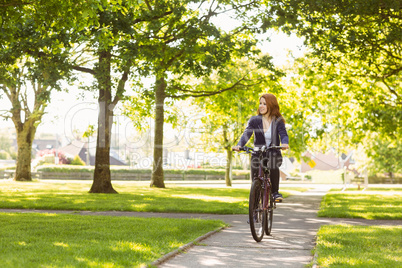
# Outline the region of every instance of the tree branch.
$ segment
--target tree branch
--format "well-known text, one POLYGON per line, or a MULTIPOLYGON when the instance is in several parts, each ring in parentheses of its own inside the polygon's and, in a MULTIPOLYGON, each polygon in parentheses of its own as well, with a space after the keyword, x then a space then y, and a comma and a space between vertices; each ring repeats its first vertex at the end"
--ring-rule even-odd
POLYGON ((245 87, 251 87, 256 85, 261 84, 262 81, 259 78, 258 83, 248 84, 242 84, 241 82, 246 80, 244 77, 243 78, 239 80, 235 83, 232 86, 215 91, 196 91, 190 90, 180 89, 180 91, 185 92, 190 92, 189 94, 175 95, 166 95, 166 97, 174 98, 175 99, 191 97, 196 97, 194 98, 200 97, 204 97, 216 95, 224 92, 227 91, 233 90, 240 86, 245 87))
POLYGON ((392 88, 390 87, 392 86, 388 86, 390 85, 386 82, 385 77, 382 77, 382 81, 383 83, 393 95, 395 95, 398 100, 400 99, 400 97, 396 91, 392 88))
POLYGON ((117 88, 116 94, 112 102, 112 103, 114 106, 117 105, 118 101, 120 101, 124 91, 126 81, 128 80, 129 71, 131 66, 131 63, 126 66, 126 67, 120 80, 119 81, 117 88))
POLYGON ((89 68, 78 66, 72 66, 72 69, 83 72, 88 73, 94 75, 96 74, 94 70, 89 68))
POLYGON ((153 11, 151 6, 148 0, 143 1, 145 2, 147 6, 150 11, 153 11))
POLYGON ((30 2, 14 2, 2 4, 0 4, 0 8, 1 7, 16 6, 25 5, 31 4, 37 1, 32 1, 30 2))

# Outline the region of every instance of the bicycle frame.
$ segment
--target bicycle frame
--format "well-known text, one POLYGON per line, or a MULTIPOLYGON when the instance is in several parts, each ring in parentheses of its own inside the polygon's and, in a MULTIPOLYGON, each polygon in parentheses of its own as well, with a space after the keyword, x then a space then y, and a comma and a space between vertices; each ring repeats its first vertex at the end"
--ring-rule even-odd
MULTIPOLYGON (((262 182, 262 186, 264 190, 263 209, 265 210, 269 209, 270 205, 269 201, 268 203, 269 197, 270 196, 268 196, 270 192, 269 190, 271 187, 270 172, 268 168, 265 172, 264 170, 262 160, 261 154, 259 157, 259 172, 258 179, 262 182)), ((272 208, 275 208, 275 200, 274 203, 274 207, 272 208)))

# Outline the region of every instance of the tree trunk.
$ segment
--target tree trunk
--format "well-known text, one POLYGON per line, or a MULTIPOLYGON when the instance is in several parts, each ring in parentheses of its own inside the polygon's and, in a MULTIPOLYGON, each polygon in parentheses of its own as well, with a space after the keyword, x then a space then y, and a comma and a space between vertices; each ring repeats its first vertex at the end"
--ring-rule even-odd
POLYGON ((36 128, 30 125, 30 121, 25 123, 20 123, 23 124, 19 127, 16 127, 17 137, 18 155, 17 157, 16 170, 14 178, 15 181, 32 181, 31 173, 32 145, 36 130, 36 128))
POLYGON ((163 165, 163 136, 164 114, 164 105, 165 95, 166 83, 163 77, 159 78, 157 77, 155 85, 155 103, 156 107, 155 114, 154 151, 153 158, 153 167, 150 186, 153 187, 165 188, 164 180, 163 165))
POLYGON ((98 100, 99 106, 98 122, 97 143, 95 159, 95 166, 93 182, 92 186, 89 192, 92 193, 118 193, 114 189, 111 183, 110 162, 110 145, 111 129, 113 121, 113 108, 111 97, 111 55, 110 51, 101 51, 99 57, 99 68, 97 78, 99 85, 99 96, 98 100))
POLYGON ((232 186, 232 167, 233 157, 233 153, 231 148, 226 148, 227 154, 227 160, 225 176, 226 186, 232 186))
POLYGON ((229 140, 227 129, 228 129, 226 125, 223 125, 223 133, 224 143, 224 147, 227 153, 227 161, 225 175, 226 186, 232 186, 232 167, 233 153, 231 148, 231 144, 229 140))

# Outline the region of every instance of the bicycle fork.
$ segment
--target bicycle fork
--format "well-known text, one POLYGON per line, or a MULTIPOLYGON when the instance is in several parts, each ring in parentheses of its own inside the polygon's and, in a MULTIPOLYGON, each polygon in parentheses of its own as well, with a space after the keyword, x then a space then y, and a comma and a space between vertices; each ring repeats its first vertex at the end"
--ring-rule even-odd
POLYGON ((270 203, 269 201, 272 197, 272 195, 270 199, 270 191, 269 191, 271 186, 270 185, 265 179, 263 182, 264 197, 263 202, 263 209, 266 210, 270 211, 270 209, 271 209, 275 209, 276 207, 276 203, 273 199, 273 206, 272 208, 270 207, 270 203))

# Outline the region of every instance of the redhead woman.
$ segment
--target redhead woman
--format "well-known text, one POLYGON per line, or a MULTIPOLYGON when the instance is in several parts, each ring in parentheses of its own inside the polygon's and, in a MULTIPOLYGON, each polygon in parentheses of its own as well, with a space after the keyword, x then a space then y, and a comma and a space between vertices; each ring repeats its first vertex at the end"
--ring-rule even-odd
MULTIPOLYGON (((251 117, 246 128, 237 145, 232 148, 233 150, 237 151, 247 143, 254 133, 254 147, 271 146, 282 146, 284 150, 289 148, 289 140, 285 125, 285 121, 282 115, 281 116, 279 105, 276 96, 272 94, 264 94, 260 97, 259 102, 258 115, 251 117)), ((273 195, 276 201, 282 202, 283 198, 279 191, 279 167, 282 163, 282 155, 280 150, 273 150, 270 153, 270 162, 264 162, 270 170, 273 195)), ((259 160, 256 154, 252 154, 251 161, 251 178, 255 178, 258 176, 259 160)))

